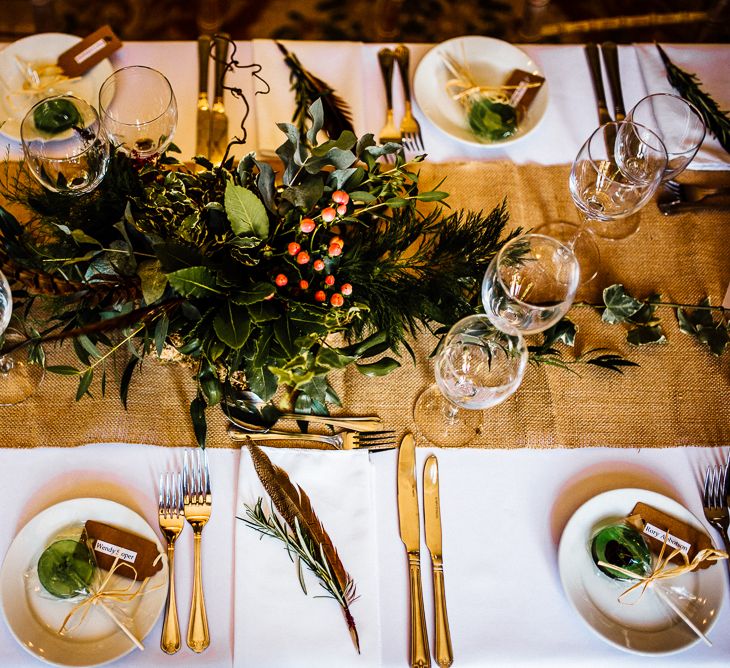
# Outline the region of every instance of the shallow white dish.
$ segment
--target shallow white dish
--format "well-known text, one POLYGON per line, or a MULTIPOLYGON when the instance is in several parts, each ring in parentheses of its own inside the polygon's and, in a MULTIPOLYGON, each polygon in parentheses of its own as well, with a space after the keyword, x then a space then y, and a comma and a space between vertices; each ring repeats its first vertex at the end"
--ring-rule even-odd
POLYGON ((425 115, 439 130, 463 143, 484 148, 502 148, 522 139, 536 128, 544 116, 548 102, 547 80, 542 86, 514 135, 498 142, 485 143, 478 140, 469 128, 463 106, 448 96, 446 89, 446 82, 452 78, 443 64, 442 53, 450 53, 458 60, 467 62, 476 81, 481 85, 501 85, 516 68, 544 76, 526 53, 514 45, 489 37, 469 36, 451 39, 436 46, 428 52, 420 62, 415 72, 413 90, 417 103, 425 115))
MULTIPOLYGON (((98 666, 115 660, 136 649, 132 643, 98 607, 92 608, 82 624, 67 635, 59 636, 56 632, 65 617, 78 601, 67 601, 42 597, 31 593, 24 574, 35 568, 40 552, 64 528, 78 526, 90 519, 104 522, 129 531, 155 542, 160 552, 165 553, 154 531, 141 516, 123 505, 105 499, 81 498, 59 503, 39 513, 23 527, 10 545, 0 572, 0 602, 8 627, 21 646, 38 659, 55 665, 68 666, 98 666)), ((132 619, 131 629, 141 641, 149 634, 163 610, 167 596, 168 563, 163 555, 163 568, 154 575, 147 584, 147 592, 125 607, 132 619)), ((124 587, 129 581, 114 575, 124 587)))
MULTIPOLYGON (((633 605, 619 602, 616 598, 632 584, 614 581, 599 572, 591 557, 589 543, 591 536, 598 525, 627 516, 637 502, 643 502, 676 518, 704 532, 704 528, 696 517, 676 501, 657 493, 639 489, 618 489, 601 494, 588 501, 575 512, 563 531, 558 554, 559 571, 563 587, 570 603, 592 631, 604 640, 618 648, 632 653, 650 655, 672 654, 688 648, 698 642, 699 638, 658 598, 651 588, 647 589, 641 600, 633 605)), ((705 601, 692 611, 685 610, 696 625, 707 635, 717 619, 723 601, 725 585, 724 565, 720 563, 676 578, 673 583, 684 587, 705 601)))
MULTIPOLYGON (((11 95, 9 91, 15 91, 23 86, 24 77, 16 62, 16 56, 32 63, 55 64, 61 54, 80 41, 81 37, 59 33, 42 33, 21 39, 9 45, 0 52, 0 122, 5 121, 0 130, 0 134, 14 141, 20 142, 20 125, 27 111, 44 96, 26 96, 11 95)), ((114 70, 109 59, 104 59, 78 79, 60 84, 57 90, 46 94, 45 96, 70 93, 86 101, 96 109, 98 105, 98 93, 102 84, 114 70)))

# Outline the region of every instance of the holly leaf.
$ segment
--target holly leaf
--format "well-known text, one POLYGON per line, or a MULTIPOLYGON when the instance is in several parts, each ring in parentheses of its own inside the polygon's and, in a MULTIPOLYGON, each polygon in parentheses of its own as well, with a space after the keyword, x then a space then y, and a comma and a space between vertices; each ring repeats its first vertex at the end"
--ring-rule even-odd
POLYGON ((602 315, 602 320, 610 324, 616 324, 625 322, 642 308, 643 303, 627 293, 623 285, 619 284, 614 284, 604 289, 603 294, 603 300, 606 307, 602 315))
POLYGON ((267 238, 269 231, 269 222, 265 206, 257 196, 247 188, 228 182, 224 196, 224 203, 227 215, 232 229, 236 235, 248 235, 252 234, 262 239, 267 238))

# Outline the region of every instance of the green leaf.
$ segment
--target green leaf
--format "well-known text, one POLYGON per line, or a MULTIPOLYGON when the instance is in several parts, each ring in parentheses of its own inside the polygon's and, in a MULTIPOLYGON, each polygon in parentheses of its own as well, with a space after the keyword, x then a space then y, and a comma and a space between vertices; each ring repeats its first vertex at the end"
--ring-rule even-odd
POLYGON ((89 368, 80 376, 79 380, 79 384, 76 395, 76 401, 79 401, 84 395, 88 393, 91 383, 93 379, 93 368, 89 368))
POLYGON ((96 358, 100 358, 102 357, 101 353, 96 346, 87 335, 81 334, 77 337, 76 337, 82 347, 92 356, 96 358))
POLYGON ((190 408, 190 413, 196 440, 201 448, 205 448, 207 428, 207 424, 205 414, 206 405, 205 401, 201 396, 197 396, 191 403, 190 408))
POLYGON ((235 304, 242 305, 249 305, 261 302, 273 294, 274 294, 275 290, 274 286, 268 283, 261 282, 255 284, 248 290, 236 293, 231 299, 235 304))
MULTIPOLYGON (((357 139, 353 132, 345 129, 337 140, 330 140, 320 145, 313 148, 311 152, 313 156, 321 157, 327 155, 334 147, 343 151, 347 151, 356 145, 357 139)), ((353 158, 355 157, 353 153, 353 158)))
POLYGON ((159 358, 162 354, 166 340, 169 327, 169 317, 165 312, 157 321, 155 328, 155 335, 154 333, 156 351, 159 358))
POLYGON ((389 199, 384 202, 385 205, 391 208, 402 208, 408 204, 408 200, 400 197, 394 197, 389 199))
POLYGON ((63 365, 54 365, 46 367, 46 371, 56 374, 60 375, 71 376, 80 374, 81 372, 77 369, 75 367, 63 365))
POLYGON ((206 267, 198 266, 178 270, 167 275, 170 285, 181 295, 187 297, 201 297, 208 296, 212 294, 223 294, 216 287, 215 275, 206 267))
POLYGON ((401 364, 396 360, 390 357, 385 357, 376 362, 365 364, 357 364, 355 365, 359 372, 364 375, 370 377, 374 377, 385 376, 401 366, 401 364))
POLYGON ((259 198, 251 191, 245 187, 236 185, 228 181, 224 196, 225 209, 235 235, 247 235, 252 234, 262 239, 267 238, 269 231, 269 222, 265 207, 259 198))
POLYGON ((714 355, 721 356, 725 350, 730 341, 730 337, 726 328, 721 324, 716 325, 718 326, 712 328, 708 327, 703 328, 699 335, 700 340, 707 344, 714 355))
POLYGON ((216 334, 221 341, 233 349, 238 350, 245 344, 249 336, 251 328, 251 323, 248 311, 245 307, 228 302, 220 309, 213 322, 214 329, 216 334))
POLYGON ((247 307, 252 320, 256 323, 268 322, 280 318, 280 313, 279 309, 268 301, 264 301, 258 303, 252 304, 247 307))
POLYGON ((346 355, 334 349, 326 347, 322 347, 318 352, 316 358, 316 364, 320 367, 328 369, 340 369, 345 367, 356 360, 357 356, 352 356, 346 355))
POLYGON ((369 192, 365 191, 354 191, 349 193, 351 200, 357 202, 361 202, 367 204, 376 201, 377 197, 369 192))
POLYGON ((71 231, 71 235, 74 240, 79 244, 83 243, 101 246, 102 244, 98 241, 81 230, 77 228, 71 231))
POLYGON ((641 309, 643 304, 625 291, 624 286, 620 284, 615 284, 604 289, 603 294, 603 300, 606 307, 602 315, 603 321, 612 324, 616 324, 624 322, 641 309))
POLYGON ((273 397, 277 388, 277 378, 267 367, 259 367, 252 369, 247 368, 246 373, 246 380, 252 391, 259 395, 263 399, 267 401, 273 397))
POLYGON ((145 260, 138 265, 137 269, 137 273, 140 279, 142 292, 146 303, 150 305, 160 299, 164 293, 168 281, 167 276, 163 273, 162 266, 159 260, 145 260))
POLYGON ((296 206, 306 211, 310 211, 322 196, 324 191, 324 183, 321 175, 307 175, 300 184, 286 188, 282 194, 282 198, 296 206))
POLYGON ((436 201, 440 201, 448 197, 449 193, 442 191, 430 191, 426 192, 420 193, 415 196, 417 200, 429 202, 436 201))
POLYGON ((120 399, 126 411, 127 405, 129 388, 132 376, 135 369, 138 364, 141 364, 141 360, 137 358, 132 358, 128 363, 122 375, 120 383, 120 399))
POLYGON ((666 343, 666 338, 660 325, 640 325, 629 330, 627 337, 627 341, 632 345, 639 346, 656 343, 666 343))
POLYGON ((638 367, 639 364, 626 359, 619 355, 615 354, 605 354, 586 361, 586 363, 592 365, 614 371, 620 374, 623 374, 621 367, 638 367))
POLYGON ((569 318, 565 317, 543 332, 544 339, 541 348, 550 348, 555 342, 560 342, 568 346, 573 347, 575 343, 575 339, 577 332, 577 327, 569 318))

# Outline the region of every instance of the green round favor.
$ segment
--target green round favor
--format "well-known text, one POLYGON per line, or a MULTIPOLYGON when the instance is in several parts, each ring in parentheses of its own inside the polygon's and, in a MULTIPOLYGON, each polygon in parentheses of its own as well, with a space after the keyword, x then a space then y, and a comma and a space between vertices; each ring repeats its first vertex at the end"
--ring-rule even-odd
POLYGON ((630 580, 639 578, 632 578, 625 574, 607 567, 598 565, 599 561, 620 567, 639 576, 644 576, 651 572, 652 559, 650 551, 642 535, 632 527, 624 523, 614 523, 600 529, 594 534, 591 544, 591 554, 594 562, 601 572, 613 579, 620 580, 630 580))
POLYGON ((50 134, 57 134, 80 124, 82 120, 79 111, 73 103, 65 99, 52 99, 39 104, 35 109, 33 113, 33 120, 37 129, 50 134))
POLYGON ((95 569, 95 564, 93 556, 87 545, 83 542, 69 539, 64 539, 53 543, 43 552, 38 562, 37 569, 39 579, 43 587, 52 595, 59 598, 70 598, 84 592, 90 583, 95 569))

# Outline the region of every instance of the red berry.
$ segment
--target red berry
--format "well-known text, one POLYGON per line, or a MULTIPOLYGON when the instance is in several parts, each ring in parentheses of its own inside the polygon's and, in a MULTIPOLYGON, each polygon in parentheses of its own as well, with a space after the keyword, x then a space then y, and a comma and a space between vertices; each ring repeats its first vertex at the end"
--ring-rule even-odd
POLYGON ((296 258, 297 263, 303 265, 303 264, 307 264, 309 262, 310 258, 309 254, 305 251, 300 251, 296 258))
POLYGON ((297 255, 301 249, 301 245, 296 242, 291 242, 288 246, 288 253, 291 255, 297 255))
POLYGON ((339 256, 342 252, 342 247, 336 244, 331 244, 328 249, 328 251, 329 255, 334 257, 339 256))
POLYGON ((344 242, 342 238, 338 236, 333 236, 330 240, 330 244, 334 244, 340 246, 340 248, 344 248, 344 242))
POLYGON ((322 219, 326 222, 330 222, 335 219, 336 215, 336 211, 333 207, 328 207, 322 210, 321 215, 322 219))
POLYGON ((335 293, 330 297, 330 302, 333 306, 338 307, 343 305, 344 303, 344 297, 339 293, 335 293))
POLYGON ((306 280, 302 279, 299 284, 301 289, 303 290, 307 290, 309 286, 309 282, 306 280))
POLYGON ((334 285, 335 281, 335 277, 333 275, 329 275, 325 277, 324 282, 327 286, 330 286, 334 285))
POLYGON ((337 207, 337 211, 338 215, 342 216, 346 214, 347 212, 347 207, 345 204, 341 204, 337 207))
POLYGON ((300 228, 302 232, 308 233, 312 232, 315 228, 315 223, 312 219, 308 218, 303 218, 300 223, 300 228))
POLYGON ((316 301, 321 302, 327 301, 326 300, 326 295, 324 291, 320 290, 315 293, 314 297, 316 301))
POLYGON ((347 283, 346 283, 341 286, 341 290, 342 294, 348 296, 352 294, 353 289, 351 284, 347 283))
POLYGON ((313 268, 317 271, 321 271, 325 268, 325 263, 320 259, 316 259, 313 264, 313 268))
POLYGON ((275 282, 277 286, 282 287, 287 285, 288 281, 288 279, 286 275, 279 273, 275 278, 275 282))
POLYGON ((333 192, 332 197, 333 201, 339 204, 347 204, 350 198, 347 192, 340 190, 333 192))

